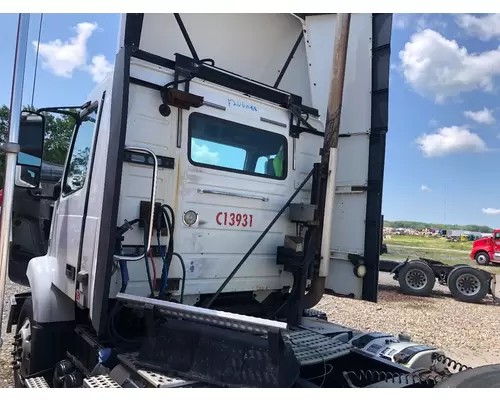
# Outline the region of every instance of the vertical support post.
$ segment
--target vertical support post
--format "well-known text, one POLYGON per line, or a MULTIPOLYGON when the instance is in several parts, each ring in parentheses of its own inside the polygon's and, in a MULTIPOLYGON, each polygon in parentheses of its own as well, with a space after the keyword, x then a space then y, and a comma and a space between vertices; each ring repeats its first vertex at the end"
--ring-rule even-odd
POLYGON ((322 185, 323 191, 320 198, 324 205, 320 210, 323 210, 322 225, 321 255, 319 273, 319 277, 327 277, 329 270, 332 225, 336 185, 336 176, 338 149, 338 145, 343 94, 347 53, 351 14, 338 14, 331 82, 329 92, 325 133, 321 161, 324 166, 328 165, 326 181, 326 185, 322 185))
MULTIPOLYGON (((10 237, 12 217, 12 211, 17 154, 19 151, 19 146, 18 142, 19 136, 20 119, 21 115, 24 78, 28 40, 30 14, 19 14, 17 37, 14 65, 12 89, 10 106, 9 129, 8 141, 2 145, 1 149, 5 154, 5 171, 3 193, 3 200, 1 216, 0 235, 0 316, 3 315, 3 310, 6 280, 9 258, 10 237)), ((0 348, 3 344, 3 339, 1 338, 2 322, 0 317, 0 348)))

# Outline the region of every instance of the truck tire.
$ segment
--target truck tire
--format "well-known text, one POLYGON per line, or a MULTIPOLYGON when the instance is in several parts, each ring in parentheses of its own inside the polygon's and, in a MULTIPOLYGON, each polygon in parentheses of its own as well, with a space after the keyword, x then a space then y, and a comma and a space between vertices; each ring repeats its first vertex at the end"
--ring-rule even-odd
POLYGON ((13 362, 13 378, 15 387, 20 388, 24 387, 21 377, 22 378, 45 370, 45 364, 44 355, 51 351, 54 346, 54 342, 47 340, 43 327, 33 321, 33 309, 31 297, 28 297, 24 302, 19 314, 19 318, 17 322, 14 341, 13 362), (36 351, 31 347, 36 343, 37 350, 43 351, 36 351))
POLYGON ((21 376, 26 376, 32 374, 30 355, 31 357, 31 344, 32 334, 31 330, 33 318, 32 301, 30 296, 24 302, 20 312, 16 327, 14 340, 13 363, 12 361, 14 386, 18 388, 24 387, 21 381, 21 376))
POLYGON ((417 260, 413 260, 404 265, 398 272, 398 280, 401 290, 404 294, 418 296, 429 296, 435 284, 435 276, 433 271, 427 263, 417 260))
POLYGON ((491 364, 482 366, 456 373, 438 383, 434 388, 496 388, 500 387, 500 364, 491 364))
POLYGON ((479 251, 475 256, 475 260, 478 265, 484 266, 488 266, 490 263, 490 258, 487 252, 483 251, 479 251))
POLYGON ((459 301, 471 303, 477 303, 483 300, 486 296, 489 290, 487 277, 480 271, 471 267, 461 267, 459 270, 453 271, 450 274, 448 281, 448 287, 453 297, 459 301))

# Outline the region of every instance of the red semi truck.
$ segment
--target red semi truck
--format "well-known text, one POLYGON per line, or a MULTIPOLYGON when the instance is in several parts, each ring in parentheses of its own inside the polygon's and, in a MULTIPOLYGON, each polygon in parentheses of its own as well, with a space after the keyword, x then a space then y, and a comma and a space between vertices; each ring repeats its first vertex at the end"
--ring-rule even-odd
POLYGON ((492 264, 500 264, 500 229, 494 229, 492 237, 487 237, 476 240, 473 243, 473 247, 470 254, 470 259, 475 260, 478 265, 486 266, 492 264))

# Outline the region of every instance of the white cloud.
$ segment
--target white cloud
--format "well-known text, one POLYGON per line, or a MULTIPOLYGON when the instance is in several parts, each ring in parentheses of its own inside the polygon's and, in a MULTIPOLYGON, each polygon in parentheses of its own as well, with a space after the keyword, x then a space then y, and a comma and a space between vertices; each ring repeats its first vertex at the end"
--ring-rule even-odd
POLYGON ((421 190, 425 192, 431 192, 431 189, 426 185, 421 185, 421 190))
POLYGON ((426 13, 420 14, 412 14, 398 13, 393 15, 393 27, 397 29, 414 29, 418 31, 428 28, 439 30, 443 30, 447 28, 447 23, 442 19, 443 14, 435 14, 437 13, 430 14, 426 13))
POLYGON ((434 127, 438 125, 439 125, 439 121, 435 119, 431 119, 429 122, 430 127, 431 126, 435 126, 434 127))
POLYGON ((430 158, 443 156, 455 153, 466 152, 482 152, 487 150, 486 144, 477 134, 473 133, 465 127, 452 126, 440 128, 434 133, 421 135, 415 142, 419 147, 424 156, 430 158))
POLYGON ((218 152, 211 152, 207 146, 203 144, 204 145, 199 145, 194 139, 191 144, 192 146, 192 157, 194 161, 208 164, 217 165, 219 162, 220 157, 218 152))
POLYGON ((478 123, 487 124, 492 124, 496 122, 495 118, 493 116, 493 111, 485 107, 483 110, 475 111, 477 112, 471 111, 465 111, 464 114, 466 117, 470 118, 478 123))
MULTIPOLYGON (((42 60, 42 65, 46 68, 52 71, 55 75, 64 77, 71 78, 74 70, 85 65, 87 54, 87 42, 90 37, 97 27, 97 23, 90 23, 85 22, 77 24, 75 28, 77 35, 64 42, 59 39, 45 43, 40 42, 39 49, 39 54, 42 60)), ((33 45, 36 51, 37 45, 37 41, 33 41, 33 45)))
MULTIPOLYGON (((39 54, 42 66, 50 71, 57 76, 68 78, 72 78, 74 70, 80 70, 89 72, 95 81, 104 79, 105 72, 109 72, 113 66, 107 61, 103 55, 94 56, 90 65, 87 65, 87 42, 91 36, 98 27, 96 23, 83 22, 76 25, 73 29, 77 34, 65 41, 58 39, 44 43, 40 41, 39 48, 39 54)), ((32 43, 36 52, 38 42, 34 40, 32 43)))
POLYGON ((448 40, 439 33, 429 28, 414 34, 399 53, 403 73, 406 80, 416 91, 422 95, 435 97, 436 102, 442 102, 447 98, 455 96, 463 92, 468 92, 476 90, 493 91, 493 78, 500 74, 500 49, 492 50, 477 54, 470 54, 465 47, 460 47, 455 40, 448 40))
POLYGON ((500 214, 500 209, 490 208, 483 208, 482 211, 485 214, 492 215, 496 215, 500 214))
POLYGON ((113 69, 113 65, 107 61, 104 55, 97 55, 92 58, 92 63, 87 68, 93 79, 97 83, 101 82, 106 76, 113 69))
POLYGON ((500 14, 487 14, 480 17, 469 14, 462 14, 457 16, 456 21, 458 25, 466 31, 469 35, 477 37, 484 41, 487 41, 496 37, 500 37, 500 14))
POLYGON ((444 31, 447 27, 447 23, 441 18, 442 14, 424 14, 426 13, 420 15, 416 22, 416 27, 417 31, 421 31, 425 29, 432 29, 440 31, 444 31))
POLYGON ((397 13, 393 14, 393 26, 398 29, 405 29, 409 27, 410 26, 411 18, 411 14, 402 14, 397 13))

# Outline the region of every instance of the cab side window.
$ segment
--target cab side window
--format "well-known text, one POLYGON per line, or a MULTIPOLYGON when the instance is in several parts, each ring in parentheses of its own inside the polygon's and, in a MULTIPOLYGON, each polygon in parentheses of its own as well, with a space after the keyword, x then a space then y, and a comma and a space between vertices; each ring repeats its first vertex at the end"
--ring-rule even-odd
POLYGON ((72 146, 66 173, 62 192, 64 197, 79 190, 84 186, 86 178, 88 166, 90 159, 90 152, 96 123, 97 113, 97 107, 92 112, 88 114, 80 124, 76 126, 76 130, 74 136, 74 142, 72 146))
POLYGON ((188 151, 189 160, 194 165, 215 169, 224 170, 236 173, 282 180, 287 177, 287 139, 283 135, 230 121, 199 113, 192 113, 189 118, 189 135, 190 139, 188 151))
POLYGON ((495 235, 495 240, 500 240, 500 232, 496 232, 495 235))

